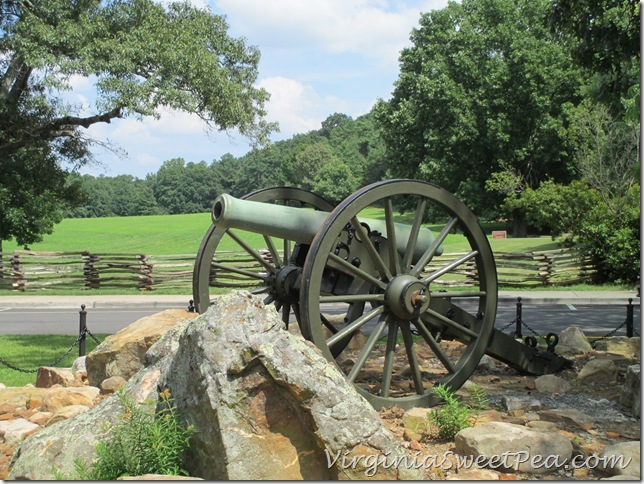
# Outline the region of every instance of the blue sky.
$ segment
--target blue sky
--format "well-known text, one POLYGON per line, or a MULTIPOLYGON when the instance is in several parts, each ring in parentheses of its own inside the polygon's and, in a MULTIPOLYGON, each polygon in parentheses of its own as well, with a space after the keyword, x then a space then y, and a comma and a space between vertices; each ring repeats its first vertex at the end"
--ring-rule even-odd
MULTIPOLYGON (((194 5, 211 8, 212 13, 227 17, 230 36, 246 38, 248 43, 259 48, 261 55, 257 84, 272 94, 267 106, 268 120, 279 122, 280 132, 273 135, 272 141, 287 139, 296 134, 320 128, 320 123, 331 114, 339 112, 355 118, 368 112, 378 98, 389 99, 398 75, 398 56, 401 49, 410 45, 409 36, 412 29, 417 26, 421 13, 445 7, 448 0, 318 0, 314 2, 301 0, 191 0, 194 5)), ((164 161, 179 157, 195 162, 204 161, 209 163, 227 153, 240 157, 249 150, 246 140, 236 132, 208 134, 197 116, 163 110, 158 121, 152 118, 115 120, 110 124, 100 124, 90 127, 90 136, 101 140, 108 139, 128 154, 119 158, 105 149, 95 148, 94 154, 100 165, 84 167, 82 173, 111 176, 129 174, 142 178, 148 173, 157 171, 164 161)), ((75 101, 83 103, 90 109, 92 96, 91 83, 85 79, 76 79, 74 87, 75 101)))

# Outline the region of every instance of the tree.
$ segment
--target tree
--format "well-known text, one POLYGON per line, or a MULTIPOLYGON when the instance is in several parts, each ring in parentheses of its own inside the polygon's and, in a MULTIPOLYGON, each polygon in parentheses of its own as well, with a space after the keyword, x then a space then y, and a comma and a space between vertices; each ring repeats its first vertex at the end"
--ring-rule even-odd
POLYGON ((594 74, 591 90, 595 98, 607 103, 615 113, 622 110, 621 99, 629 96, 627 91, 635 85, 639 86, 640 70, 640 3, 634 0, 552 0, 550 8, 550 17, 553 31, 574 39, 573 52, 576 62, 594 74))
POLYGON ((316 177, 320 169, 334 158, 334 154, 327 142, 321 141, 305 147, 294 156, 294 160, 288 165, 288 169, 289 173, 288 180, 298 187, 307 190, 313 190, 316 177))
POLYGON ((358 184, 349 167, 338 158, 333 158, 319 169, 316 175, 312 190, 319 195, 336 204, 341 201, 356 190, 358 184))
POLYGON ((55 224, 61 221, 66 211, 72 206, 80 202, 83 198, 79 183, 66 183, 66 173, 53 160, 54 156, 45 149, 28 148, 16 155, 2 161, 0 172, 0 254, 2 250, 2 241, 15 238, 18 245, 28 245, 42 240, 42 235, 51 233, 55 224))
MULTIPOLYGON (((72 167, 91 161, 91 146, 108 144, 103 140, 94 140, 87 137, 86 129, 96 123, 108 123, 115 118, 157 116, 163 107, 195 113, 212 129, 225 130, 236 129, 255 143, 263 144, 274 126, 264 120, 264 104, 268 97, 266 91, 255 87, 260 52, 243 41, 228 36, 226 20, 184 2, 162 4, 149 0, 49 0, 29 1, 5 0, 0 3, 0 168, 32 155, 36 150, 46 150, 48 161, 61 165, 69 161, 72 167), (96 102, 92 113, 85 113, 65 100, 65 92, 71 89, 71 79, 80 76, 95 80, 96 102)), ((23 171, 33 165, 23 164, 23 171)))
POLYGON ((574 175, 571 164, 572 147, 567 136, 567 110, 580 101, 579 89, 583 79, 578 69, 571 65, 568 46, 551 33, 546 22, 548 0, 464 0, 460 3, 450 2, 446 8, 421 15, 420 27, 412 32, 412 46, 402 51, 400 73, 391 100, 378 102, 374 111, 387 148, 389 162, 388 175, 425 179, 443 186, 457 195, 481 216, 495 215, 503 194, 484 191, 485 183, 496 172, 509 172, 520 176, 527 186, 535 186, 549 178, 567 183, 574 175))

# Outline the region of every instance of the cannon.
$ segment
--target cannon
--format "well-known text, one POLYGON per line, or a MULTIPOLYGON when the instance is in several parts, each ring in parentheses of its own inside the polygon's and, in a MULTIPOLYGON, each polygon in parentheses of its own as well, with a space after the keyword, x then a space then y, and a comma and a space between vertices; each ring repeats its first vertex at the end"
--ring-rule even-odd
POLYGON ((564 357, 520 342, 494 328, 498 294, 496 268, 489 242, 475 215, 463 202, 442 187, 427 182, 401 179, 378 182, 362 188, 334 207, 325 198, 290 186, 259 190, 237 199, 225 194, 214 200, 212 222, 198 250, 193 277, 193 294, 196 311, 203 312, 210 306, 211 292, 240 287, 263 297, 265 304, 274 304, 287 328, 295 319, 304 338, 314 343, 328 360, 334 363, 376 409, 387 407, 430 407, 440 402, 432 388, 440 383, 456 390, 471 376, 485 353, 522 372, 537 375, 558 371, 569 363, 564 357), (449 236, 458 239, 459 254, 443 254, 443 244, 449 236), (462 286, 463 274, 468 274, 468 286, 462 286))

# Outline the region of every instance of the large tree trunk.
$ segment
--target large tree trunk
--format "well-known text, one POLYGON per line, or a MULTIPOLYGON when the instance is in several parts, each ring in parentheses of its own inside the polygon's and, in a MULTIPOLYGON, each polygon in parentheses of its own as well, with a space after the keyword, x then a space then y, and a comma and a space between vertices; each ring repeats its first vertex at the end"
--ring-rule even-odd
POLYGON ((515 209, 513 212, 513 226, 512 233, 514 238, 527 237, 528 228, 527 225, 527 221, 525 215, 521 210, 515 209))

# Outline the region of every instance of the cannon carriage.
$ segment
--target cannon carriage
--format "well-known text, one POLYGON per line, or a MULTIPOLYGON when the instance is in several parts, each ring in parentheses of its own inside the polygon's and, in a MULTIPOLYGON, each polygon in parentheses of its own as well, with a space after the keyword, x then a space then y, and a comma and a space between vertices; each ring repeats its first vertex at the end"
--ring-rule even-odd
POLYGON ((303 336, 314 343, 328 360, 335 363, 374 408, 432 406, 439 402, 432 388, 439 383, 458 389, 472 375, 484 353, 494 357, 525 373, 540 374, 557 371, 567 363, 563 357, 522 344, 494 328, 498 291, 494 257, 488 241, 474 214, 455 196, 434 184, 412 180, 387 180, 362 188, 335 207, 318 195, 288 186, 261 190, 238 199, 222 194, 213 204, 213 224, 207 232, 198 251, 193 278, 193 294, 197 312, 204 312, 209 306, 213 285, 244 288, 264 297, 265 304, 274 304, 286 326, 295 319, 303 336), (459 255, 441 257, 446 238, 457 231, 463 235, 459 255), (452 288, 458 273, 465 271, 473 276, 474 286, 452 288), (234 257, 220 248, 225 237, 238 246, 244 257, 234 257), (258 252, 245 239, 248 232, 262 239, 266 249, 258 252), (424 221, 430 213, 433 231, 425 227, 424 221))

